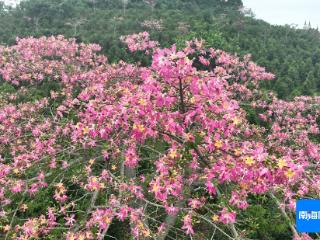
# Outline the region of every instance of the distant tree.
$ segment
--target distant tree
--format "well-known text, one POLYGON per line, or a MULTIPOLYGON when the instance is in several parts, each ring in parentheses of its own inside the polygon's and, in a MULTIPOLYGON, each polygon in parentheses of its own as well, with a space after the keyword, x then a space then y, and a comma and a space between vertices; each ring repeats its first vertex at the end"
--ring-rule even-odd
POLYGON ((126 13, 126 9, 129 2, 129 0, 122 0, 123 10, 123 14, 125 17, 126 13))
POLYGON ((155 7, 157 3, 157 0, 144 0, 145 3, 151 7, 152 12, 153 12, 155 7))
POLYGON ((70 21, 66 22, 65 25, 70 26, 73 28, 73 36, 77 36, 78 34, 78 28, 82 25, 88 20, 86 19, 70 19, 70 21))

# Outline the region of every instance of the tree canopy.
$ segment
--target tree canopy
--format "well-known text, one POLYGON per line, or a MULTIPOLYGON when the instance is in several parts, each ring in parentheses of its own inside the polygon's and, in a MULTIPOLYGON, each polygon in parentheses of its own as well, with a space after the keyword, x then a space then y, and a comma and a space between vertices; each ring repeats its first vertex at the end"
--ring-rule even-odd
POLYGON ((245 11, 240 0, 169 0, 81 0, 25 0, 15 8, 9 8, 1 7, 0 24, 0 44, 14 44, 16 37, 63 35, 67 37, 74 37, 80 42, 90 43, 94 42, 100 44, 111 62, 115 62, 121 59, 132 61, 138 60, 146 64, 145 56, 137 55, 131 57, 118 41, 120 36, 143 31, 147 31, 165 47, 176 42, 184 44, 185 40, 190 40, 196 36, 200 36, 207 41, 208 46, 244 55, 248 53, 252 54, 254 60, 276 74, 276 81, 265 85, 266 89, 271 89, 278 93, 281 98, 291 98, 302 94, 306 95, 318 95, 320 87, 319 78, 319 31, 311 28, 297 29, 293 26, 273 26, 263 21, 255 19, 252 13, 245 11))

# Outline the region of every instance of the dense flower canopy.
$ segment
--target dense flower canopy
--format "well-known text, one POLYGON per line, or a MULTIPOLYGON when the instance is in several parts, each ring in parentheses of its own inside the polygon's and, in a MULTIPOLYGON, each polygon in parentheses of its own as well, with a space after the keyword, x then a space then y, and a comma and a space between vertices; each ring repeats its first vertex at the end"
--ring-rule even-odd
POLYGON ((0 112, 0 221, 5 239, 49 239, 56 234, 65 239, 104 239, 114 223, 121 222, 129 229, 128 234, 136 239, 165 239, 197 234, 197 226, 204 224, 220 233, 227 239, 245 239, 245 233, 237 220, 250 204, 251 196, 264 195, 273 199, 289 223, 295 239, 308 239, 308 235, 298 235, 287 211, 294 211, 296 198, 317 196, 320 192, 319 161, 319 129, 320 97, 300 97, 288 102, 277 99, 272 93, 266 94, 258 88, 261 80, 272 80, 274 76, 252 62, 249 55, 242 58, 214 49, 203 49, 201 40, 187 41, 185 49, 167 48, 158 48, 158 43, 150 40, 147 32, 120 38, 129 46, 129 51, 145 51, 152 59, 151 65, 147 67, 126 63, 108 64, 105 56, 97 55, 100 47, 94 44, 77 44, 74 39, 66 39, 62 36, 18 39, 16 45, 9 47, 0 47, 0 75, 3 83, 11 86, 15 90, 1 93, 0 112), (260 120, 255 122, 249 120, 247 109, 259 114, 260 120), (38 199, 44 199, 42 204, 29 209, 38 199))

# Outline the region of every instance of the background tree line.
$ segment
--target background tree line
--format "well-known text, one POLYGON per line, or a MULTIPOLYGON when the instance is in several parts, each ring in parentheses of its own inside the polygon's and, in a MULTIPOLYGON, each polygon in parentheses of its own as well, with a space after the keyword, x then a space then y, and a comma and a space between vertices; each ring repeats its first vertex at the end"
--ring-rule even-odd
MULTIPOLYGON (((292 25, 280 26, 273 26, 261 20, 256 20, 251 11, 245 11, 241 0, 98 0, 24 0, 15 8, 7 6, 2 2, 0 6, 0 43, 4 45, 14 43, 17 37, 51 35, 63 34, 67 37, 75 37, 80 42, 96 42, 103 46, 103 50, 112 63, 121 59, 133 60, 119 40, 119 36, 141 31, 149 31, 154 39, 158 40, 162 45, 167 46, 177 41, 181 44, 186 40, 196 37, 205 39, 208 46, 225 50, 243 55, 248 53, 252 54, 254 61, 276 74, 277 79, 265 85, 266 88, 276 91, 281 98, 289 98, 299 95, 317 95, 320 91, 320 44, 319 31, 308 26, 301 30, 292 25)), ((142 63, 146 61, 143 56, 136 56, 142 63)))

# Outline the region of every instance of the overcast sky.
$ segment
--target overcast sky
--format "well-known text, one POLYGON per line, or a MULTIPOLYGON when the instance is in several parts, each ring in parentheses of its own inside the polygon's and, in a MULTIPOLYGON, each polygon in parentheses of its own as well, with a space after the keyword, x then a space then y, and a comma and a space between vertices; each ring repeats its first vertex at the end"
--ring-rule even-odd
POLYGON ((320 0, 243 0, 244 5, 252 9, 256 16, 256 18, 262 19, 270 23, 279 25, 288 24, 298 24, 301 28, 306 20, 311 22, 312 27, 320 26, 320 0))

